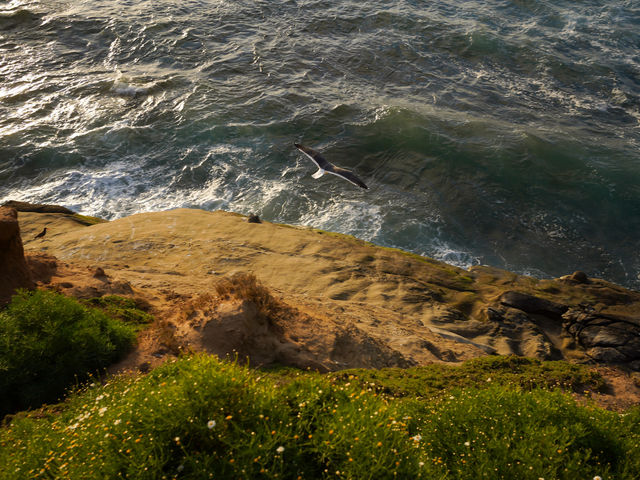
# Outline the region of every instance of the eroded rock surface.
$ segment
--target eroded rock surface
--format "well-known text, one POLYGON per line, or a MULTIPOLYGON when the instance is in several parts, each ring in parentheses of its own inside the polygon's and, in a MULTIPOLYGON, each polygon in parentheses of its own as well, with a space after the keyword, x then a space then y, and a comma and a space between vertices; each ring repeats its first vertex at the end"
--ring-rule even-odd
POLYGON ((640 370, 640 313, 636 316, 626 316, 602 313, 594 310, 582 308, 569 311, 563 315, 564 322, 563 327, 585 351, 588 356, 598 363, 617 364, 627 364, 635 370, 640 370))
POLYGON ((59 259, 55 272, 48 265, 45 257, 34 263, 45 278, 40 283, 79 296, 111 291, 146 297, 159 321, 159 330, 147 332, 147 350, 137 356, 138 367, 150 368, 159 358, 178 347, 213 351, 220 354, 234 352, 249 356, 254 364, 280 363, 329 370, 359 366, 374 367, 461 361, 486 354, 517 354, 539 358, 622 365, 639 370, 640 294, 579 273, 558 279, 541 280, 482 265, 465 270, 430 259, 392 249, 378 247, 348 236, 305 228, 250 222, 244 217, 233 213, 180 209, 171 211, 140 214, 86 227, 61 214, 21 213, 21 219, 34 235, 46 224, 52 227, 44 242, 32 241, 32 234, 24 244, 30 255, 54 255, 59 259), (253 273, 270 292, 297 313, 265 326, 249 304, 219 300, 203 301, 221 279, 240 272, 253 273))
POLYGON ((6 305, 17 288, 33 288, 35 285, 31 278, 25 259, 23 246, 21 237, 17 211, 15 209, 7 207, 0 207, 0 306, 6 305))

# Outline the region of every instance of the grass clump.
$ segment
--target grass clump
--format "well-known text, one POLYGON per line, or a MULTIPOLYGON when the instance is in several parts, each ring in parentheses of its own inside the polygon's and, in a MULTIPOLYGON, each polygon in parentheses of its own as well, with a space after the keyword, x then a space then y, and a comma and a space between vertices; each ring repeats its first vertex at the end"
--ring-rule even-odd
POLYGON ((89 226, 101 223, 106 223, 107 220, 98 217, 82 215, 75 213, 70 217, 85 226, 89 226))
POLYGON ((470 360, 458 366, 439 364, 404 369, 398 368, 387 368, 378 370, 358 369, 346 370, 333 375, 366 385, 375 385, 377 390, 388 395, 397 396, 432 397, 445 394, 454 388, 472 388, 483 389, 496 385, 516 387, 523 390, 544 389, 558 389, 570 392, 582 392, 587 391, 603 392, 606 388, 605 381, 599 373, 584 366, 561 361, 543 361, 532 358, 516 356, 487 356, 470 360))
POLYGON ((268 288, 261 284, 253 274, 241 273, 236 273, 234 275, 220 279, 215 285, 215 289, 218 296, 225 299, 232 297, 253 303, 261 314, 269 319, 279 314, 285 308, 282 303, 272 296, 268 288))
POLYGON ((101 386, 93 385, 71 397, 61 410, 15 417, 11 424, 0 430, 0 469, 7 480, 27 478, 137 478, 234 479, 238 478, 319 479, 330 478, 363 479, 409 478, 448 479, 487 478, 493 479, 584 478, 639 478, 640 460, 634 453, 640 443, 640 408, 621 414, 579 405, 567 394, 537 389, 526 391, 518 387, 494 384, 483 389, 454 389, 439 397, 384 396, 373 386, 340 377, 288 370, 285 376, 253 370, 206 355, 195 355, 167 363, 145 376, 119 376, 101 386))
POLYGON ((72 383, 86 379, 89 374, 107 366, 117 359, 132 346, 136 335, 132 328, 111 318, 99 310, 85 307, 75 300, 50 291, 37 290, 33 292, 22 291, 15 295, 5 311, 0 312, 0 408, 0 416, 18 410, 36 407, 45 402, 56 401, 72 383))
POLYGON ((106 295, 101 297, 95 297, 87 301, 90 306, 97 307, 104 311, 110 317, 125 323, 139 330, 149 325, 155 319, 152 315, 144 311, 134 299, 113 295, 106 295))

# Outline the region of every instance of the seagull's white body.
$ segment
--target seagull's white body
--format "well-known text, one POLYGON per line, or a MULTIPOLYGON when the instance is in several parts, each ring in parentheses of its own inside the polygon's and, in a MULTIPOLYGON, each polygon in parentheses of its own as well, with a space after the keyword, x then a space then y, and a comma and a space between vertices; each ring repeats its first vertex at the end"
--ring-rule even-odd
POLYGON ((328 161, 318 152, 308 147, 296 143, 295 146, 297 148, 304 154, 313 161, 318 168, 318 171, 313 174, 312 178, 317 179, 323 176, 326 172, 335 175, 344 179, 355 185, 365 189, 368 189, 367 185, 352 172, 349 170, 336 166, 328 161))

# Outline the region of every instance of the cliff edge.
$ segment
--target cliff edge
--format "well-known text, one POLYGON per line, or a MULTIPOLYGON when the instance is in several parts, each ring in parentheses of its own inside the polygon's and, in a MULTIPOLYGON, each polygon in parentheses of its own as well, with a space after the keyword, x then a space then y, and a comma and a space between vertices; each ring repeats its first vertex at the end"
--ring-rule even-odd
POLYGON ((181 350, 201 350, 248 357, 253 365, 284 364, 327 370, 355 367, 409 366, 437 362, 454 362, 489 354, 516 354, 539 358, 616 365, 640 371, 640 294, 578 272, 558 279, 540 280, 485 266, 464 270, 435 260, 363 242, 353 237, 306 228, 258 221, 230 212, 181 209, 141 214, 88 226, 66 213, 21 212, 19 219, 31 272, 40 285, 82 298, 113 293, 137 298, 156 315, 158 325, 141 335, 139 348, 120 367, 148 368, 161 361, 163 356, 181 350), (49 233, 41 239, 33 237, 47 225, 49 233))

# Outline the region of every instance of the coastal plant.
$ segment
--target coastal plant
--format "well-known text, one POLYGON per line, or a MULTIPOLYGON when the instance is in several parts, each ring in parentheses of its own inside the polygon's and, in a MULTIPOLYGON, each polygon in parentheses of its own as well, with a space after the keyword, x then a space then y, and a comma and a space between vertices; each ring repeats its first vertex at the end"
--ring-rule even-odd
POLYGON ((39 407, 43 402, 55 402, 71 386, 112 363, 133 346, 135 333, 133 328, 111 318, 98 309, 87 308, 75 300, 50 291, 37 290, 33 292, 21 291, 15 295, 6 309, 0 313, 0 404, 0 416, 22 409, 39 407))
POLYGON ((255 275, 246 273, 236 273, 236 274, 220 279, 215 285, 217 296, 224 299, 232 297, 253 303, 257 308, 259 313, 268 319, 272 320, 288 308, 285 305, 274 297, 269 290, 257 279, 255 275))
POLYGON ((512 355, 508 356, 495 355, 476 358, 457 365, 438 363, 424 366, 407 368, 386 368, 377 370, 367 369, 350 369, 329 375, 340 378, 348 378, 353 382, 376 385, 376 389, 382 393, 395 396, 437 397, 455 388, 486 388, 494 385, 513 386, 523 390, 544 389, 558 389, 569 392, 583 393, 588 392, 602 392, 606 390, 605 381, 598 372, 584 365, 574 364, 563 361, 542 361, 537 359, 512 355))
POLYGON ((451 389, 445 397, 391 396, 382 393, 375 382, 364 383, 351 376, 342 377, 288 369, 272 371, 253 370, 237 363, 222 361, 213 356, 202 354, 172 360, 146 375, 122 375, 110 378, 104 385, 90 384, 59 406, 17 416, 0 431, 0 469, 7 480, 47 478, 225 479, 229 478, 312 479, 337 478, 354 479, 417 478, 440 479, 500 478, 509 479, 639 478, 640 463, 634 454, 640 443, 640 408, 620 414, 578 404, 568 394, 535 388, 528 391, 516 385, 489 385, 484 388, 451 389))
MULTIPOLYGON (((618 414, 596 408, 579 406, 563 393, 540 390, 525 392, 495 386, 482 390, 456 390, 432 406, 434 414, 425 417, 419 427, 420 435, 430 440, 424 450, 431 462, 446 471, 449 478, 537 479, 542 478, 564 479, 589 478, 600 475, 604 478, 620 478, 614 473, 627 462, 626 455, 633 450, 625 446, 620 434, 621 419, 618 414)), ((637 443, 640 430, 636 424, 633 434, 637 443)))
POLYGON ((99 308, 111 317, 129 325, 138 330, 145 328, 155 320, 153 316, 140 307, 149 308, 147 304, 143 305, 141 301, 137 301, 133 299, 116 295, 106 295, 104 296, 91 298, 85 302, 90 306, 99 308))

